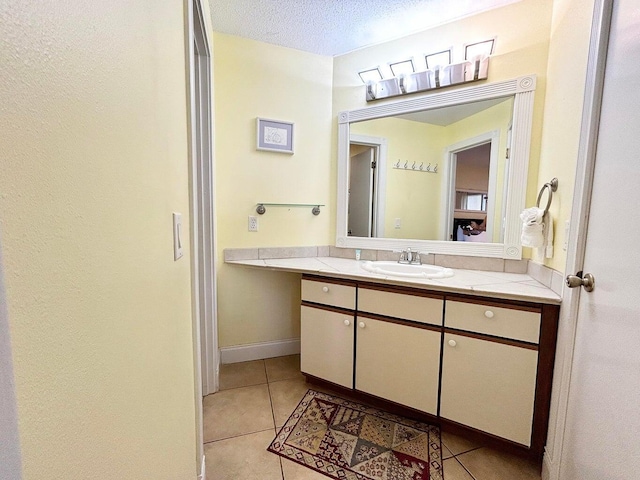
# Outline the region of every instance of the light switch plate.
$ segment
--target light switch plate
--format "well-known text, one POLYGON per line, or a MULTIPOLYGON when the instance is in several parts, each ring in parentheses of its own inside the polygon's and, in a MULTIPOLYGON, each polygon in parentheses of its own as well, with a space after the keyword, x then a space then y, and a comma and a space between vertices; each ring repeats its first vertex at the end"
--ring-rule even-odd
POLYGON ((182 215, 179 213, 173 213, 173 231, 174 253, 174 261, 176 261, 183 256, 183 234, 182 215))

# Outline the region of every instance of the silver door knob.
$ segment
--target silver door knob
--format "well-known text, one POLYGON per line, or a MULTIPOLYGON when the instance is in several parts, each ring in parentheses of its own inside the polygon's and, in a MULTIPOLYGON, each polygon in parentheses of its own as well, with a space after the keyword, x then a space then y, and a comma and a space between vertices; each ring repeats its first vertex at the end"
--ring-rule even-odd
POLYGON ((593 291, 595 286, 595 279, 593 275, 589 273, 582 275, 582 272, 578 272, 578 275, 568 275, 566 278, 566 285, 570 288, 584 287, 587 292, 593 291))

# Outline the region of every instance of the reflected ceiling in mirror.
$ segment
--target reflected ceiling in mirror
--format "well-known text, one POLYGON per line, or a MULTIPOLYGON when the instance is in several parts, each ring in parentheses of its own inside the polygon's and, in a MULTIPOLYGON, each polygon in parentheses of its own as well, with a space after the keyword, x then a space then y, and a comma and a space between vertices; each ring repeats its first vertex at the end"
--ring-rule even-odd
POLYGON ((337 246, 388 249, 400 249, 409 246, 428 252, 508 258, 521 258, 518 215, 524 206, 531 128, 535 75, 506 81, 446 91, 372 107, 339 113, 337 246), (505 165, 505 153, 510 143, 509 169, 505 165))

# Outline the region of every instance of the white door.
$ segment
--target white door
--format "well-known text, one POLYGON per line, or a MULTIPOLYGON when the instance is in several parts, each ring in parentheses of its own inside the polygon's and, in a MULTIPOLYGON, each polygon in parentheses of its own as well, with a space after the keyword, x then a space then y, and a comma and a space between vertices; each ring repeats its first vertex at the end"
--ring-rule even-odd
POLYGON ((576 333, 569 387, 567 412, 558 479, 566 480, 639 479, 640 475, 640 243, 637 227, 640 223, 640 68, 640 3, 636 0, 620 0, 614 2, 613 14, 604 81, 600 125, 597 141, 591 201, 583 266, 584 272, 595 275, 595 289, 591 292, 572 290, 569 295, 579 294, 576 323, 576 333))

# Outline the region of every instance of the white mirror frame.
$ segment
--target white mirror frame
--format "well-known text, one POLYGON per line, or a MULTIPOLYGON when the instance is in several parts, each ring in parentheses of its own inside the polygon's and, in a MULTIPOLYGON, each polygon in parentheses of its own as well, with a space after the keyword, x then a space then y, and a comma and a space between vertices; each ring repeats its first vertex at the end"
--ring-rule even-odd
MULTIPOLYGON (((525 206, 533 113, 534 95, 536 84, 536 75, 529 75, 510 80, 429 94, 421 97, 354 110, 340 112, 338 116, 338 157, 336 246, 347 248, 363 248, 385 250, 400 250, 408 247, 421 252, 441 254, 518 259, 522 259, 521 232, 521 224, 519 215, 525 206), (353 237, 347 235, 348 184, 350 123, 439 108, 466 103, 503 97, 514 95, 512 141, 511 145, 505 225, 504 243, 489 243, 353 237)), ((444 174, 444 168, 438 174, 444 174)))

